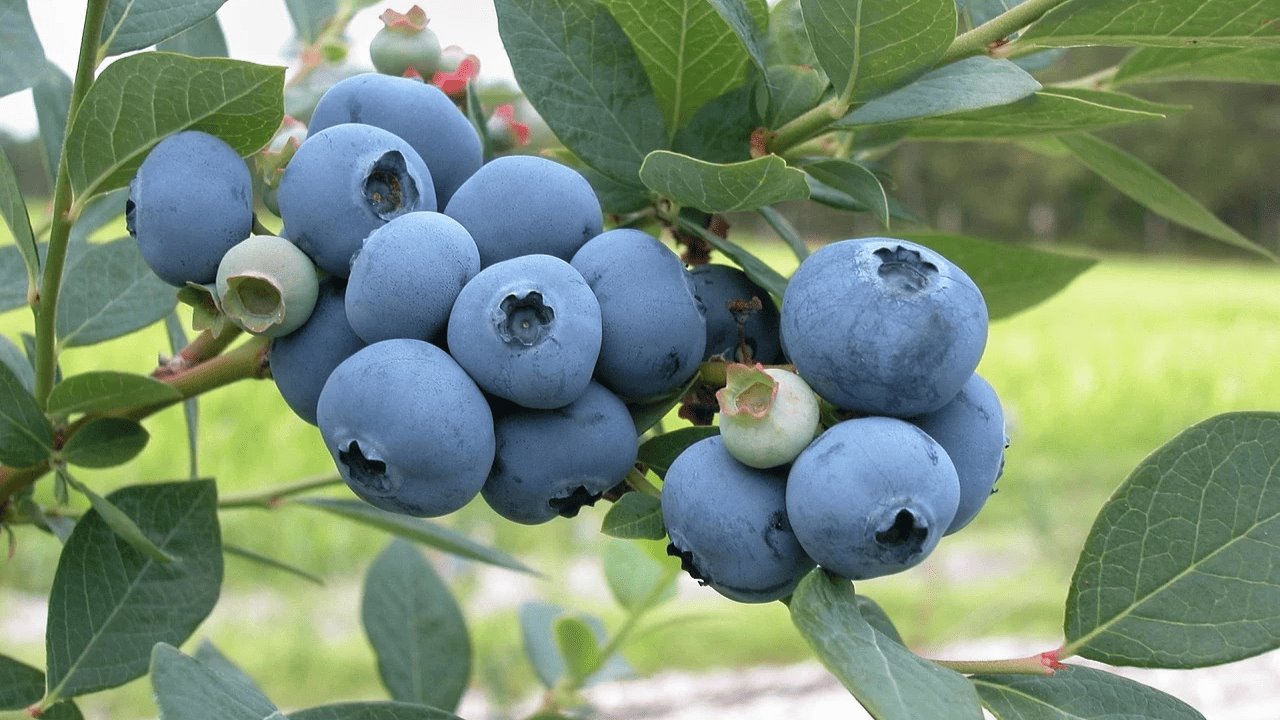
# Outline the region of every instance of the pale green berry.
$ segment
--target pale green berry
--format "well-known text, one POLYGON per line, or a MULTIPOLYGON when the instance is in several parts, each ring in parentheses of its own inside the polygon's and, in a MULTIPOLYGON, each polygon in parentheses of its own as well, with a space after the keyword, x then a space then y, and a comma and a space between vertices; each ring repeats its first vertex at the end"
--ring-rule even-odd
POLYGON ((234 324, 252 334, 274 338, 289 334, 306 322, 315 307, 318 291, 317 273, 310 259, 294 244, 280 237, 265 235, 253 235, 229 250, 219 265, 216 282, 217 298, 223 314, 234 324))
POLYGON ((726 373, 726 386, 716 393, 720 408, 720 432, 727 450, 738 461, 755 468, 769 468, 791 463, 819 432, 820 411, 818 398, 803 379, 794 373, 775 368, 753 367, 736 363, 728 366, 726 373))

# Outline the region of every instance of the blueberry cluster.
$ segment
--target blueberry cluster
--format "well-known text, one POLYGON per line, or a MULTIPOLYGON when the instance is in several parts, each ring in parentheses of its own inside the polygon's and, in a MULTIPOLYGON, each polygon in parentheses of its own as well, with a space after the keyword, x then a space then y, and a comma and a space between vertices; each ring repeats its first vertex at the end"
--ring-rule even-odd
POLYGON ((672 463, 665 478, 662 507, 673 555, 679 555, 688 573, 728 597, 747 603, 784 598, 814 565, 853 580, 887 575, 919 564, 944 536, 966 526, 980 510, 1002 471, 1006 437, 1001 405, 992 387, 974 372, 986 343, 988 316, 983 296, 962 269, 927 248, 903 240, 872 238, 829 244, 804 261, 788 283, 780 318, 780 343, 796 371, 738 364, 728 366, 725 387, 719 391, 720 435, 693 444, 672 463))
POLYGON ((305 139, 293 149, 273 195, 284 225, 280 236, 253 233, 253 185, 245 164, 232 148, 211 135, 190 130, 167 137, 146 157, 131 185, 127 222, 154 272, 173 285, 201 287, 220 316, 248 332, 272 338, 270 368, 280 394, 300 418, 317 425, 341 475, 356 495, 384 510, 424 517, 451 514, 480 495, 500 516, 530 525, 573 514, 624 483, 637 461, 637 428, 627 404, 670 395, 688 383, 705 361, 724 361, 727 381, 717 395, 721 434, 692 445, 670 465, 661 496, 671 551, 694 577, 740 602, 783 598, 815 563, 852 579, 878 576, 916 565, 948 534, 970 522, 989 494, 1003 464, 1004 430, 999 400, 975 371, 986 342, 987 310, 977 286, 956 265, 919 244, 883 238, 837 242, 813 254, 795 271, 779 309, 769 295, 735 268, 706 264, 689 271, 673 251, 640 229, 604 229, 600 204, 585 177, 569 167, 535 156, 506 156, 484 163, 476 129, 440 89, 417 80, 370 73, 336 83, 318 102, 305 139))

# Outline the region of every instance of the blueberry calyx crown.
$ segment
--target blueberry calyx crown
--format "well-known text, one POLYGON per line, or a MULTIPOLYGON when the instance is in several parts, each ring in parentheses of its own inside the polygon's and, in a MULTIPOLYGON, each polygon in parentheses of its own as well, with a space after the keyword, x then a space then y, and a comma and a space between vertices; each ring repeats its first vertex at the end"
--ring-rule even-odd
POLYGON ((363 490, 371 494, 382 496, 392 495, 398 490, 399 484, 393 476, 388 473, 386 463, 374 457, 368 457, 355 439, 346 443, 346 449, 339 449, 339 462, 347 468, 349 479, 363 490))
POLYGON ((680 559, 682 570, 686 572, 689 576, 698 582, 700 586, 707 586, 707 581, 695 562, 693 553, 690 551, 681 550, 671 541, 667 546, 666 551, 668 556, 677 557, 680 559))
POLYGON ((569 518, 576 517, 583 506, 593 506, 602 497, 603 493, 591 493, 583 486, 577 486, 568 496, 551 498, 547 503, 562 517, 569 518))
POLYGON ((898 290, 905 292, 920 292, 933 282, 938 273, 938 266, 924 259, 921 252, 898 245, 893 247, 882 247, 872 253, 881 261, 877 271, 878 275, 888 284, 898 290))
POLYGON ((553 308, 545 304, 541 292, 531 291, 522 296, 514 293, 507 296, 501 301, 497 330, 500 338, 505 342, 511 344, 519 343, 525 346, 532 346, 539 343, 550 334, 555 315, 553 308))
POLYGON ((928 523, 908 508, 897 508, 886 518, 888 522, 882 522, 874 534, 875 540, 882 552, 898 562, 905 562, 920 554, 929 536, 928 523))
POLYGON ((404 157, 399 151, 388 151, 376 160, 365 180, 363 190, 365 198, 374 214, 383 220, 388 221, 410 210, 418 204, 418 189, 416 183, 408 174, 404 157))

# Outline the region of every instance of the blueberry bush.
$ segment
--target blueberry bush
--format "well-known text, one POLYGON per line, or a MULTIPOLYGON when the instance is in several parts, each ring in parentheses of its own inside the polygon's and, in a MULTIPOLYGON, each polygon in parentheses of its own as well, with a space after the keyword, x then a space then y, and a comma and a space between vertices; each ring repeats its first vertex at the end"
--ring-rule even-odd
POLYGON ((457 601, 413 543, 516 572, 531 572, 522 560, 431 521, 481 498, 505 523, 566 523, 588 504, 611 503, 600 532, 635 542, 605 555, 605 575, 626 619, 616 627, 541 603, 521 610, 528 660, 547 689, 539 720, 583 716, 582 688, 619 672, 618 652, 683 572, 735 602, 782 602, 815 655, 875 718, 1104 718, 1201 718, 1178 699, 1071 658, 1118 666, 1200 669, 1280 648, 1280 413, 1244 412, 1204 419, 1150 454, 1100 509, 1068 587, 1061 646, 1027 658, 933 661, 912 653, 884 612, 853 583, 907 570, 978 515, 1002 472, 1007 437, 997 388, 976 374, 990 322, 1039 303, 1089 268, 1090 261, 927 230, 897 200, 883 158, 905 144, 960 140, 1024 145, 1052 158, 1075 158, 1150 211, 1243 251, 1274 258, 1137 158, 1093 133, 1183 111, 1123 92, 1131 85, 1178 80, 1272 82, 1280 68, 1280 3, 1246 0, 495 0, 501 33, 523 95, 559 143, 539 156, 519 153, 531 132, 514 104, 486 104, 475 85, 481 60, 434 34, 421 8, 387 9, 370 51, 377 73, 346 70, 346 27, 368 0, 288 1, 302 51, 294 71, 228 59, 215 0, 88 0, 74 79, 47 65, 24 0, 0 0, 0 93, 32 89, 54 189, 50 223, 34 228, 14 168, 0 155, 0 210, 14 243, 0 248, 0 310, 30 309, 32 331, 0 345, 0 529, 62 546, 49 597, 45 668, 0 655, 0 708, 48 718, 81 718, 75 699, 149 675, 160 717, 168 719, 283 720, 287 715, 211 645, 180 651, 218 601, 226 553, 296 573, 287 562, 223 544, 219 518, 242 508, 286 501, 396 535, 365 577, 362 619, 389 699, 288 711, 293 720, 450 719, 472 678, 472 645, 457 601), (194 458, 196 399, 229 383, 270 378, 300 421, 318 426, 337 473, 230 498, 209 477, 135 484, 103 495, 78 470, 122 465, 148 449, 147 417, 185 403, 194 458), (63 376, 59 356, 165 322, 173 352, 147 376, 102 370, 63 376), (877 219, 885 236, 841 239, 812 253, 777 204, 803 200, 877 219), (727 213, 757 213, 801 264, 785 278, 730 231, 727 213), (1118 63, 1090 76, 1050 84, 1036 78, 1070 47, 1126 47, 1118 63), (130 236, 104 243, 85 239, 122 216, 130 236))

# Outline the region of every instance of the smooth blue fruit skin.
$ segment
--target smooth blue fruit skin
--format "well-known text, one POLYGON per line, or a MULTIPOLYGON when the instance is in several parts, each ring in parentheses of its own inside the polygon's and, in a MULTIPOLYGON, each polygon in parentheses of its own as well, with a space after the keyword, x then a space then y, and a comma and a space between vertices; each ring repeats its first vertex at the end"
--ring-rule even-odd
POLYGON ((157 276, 172 285, 183 286, 188 282, 207 284, 214 281, 219 263, 226 251, 251 234, 253 216, 252 179, 246 163, 227 143, 208 133, 193 130, 176 133, 162 140, 150 151, 131 182, 126 214, 128 230, 138 241, 142 256, 157 276))
POLYGON ((754 297, 761 301, 762 309, 748 317, 744 327, 747 344, 752 350, 752 362, 775 364, 784 362, 779 336, 779 313, 776 305, 768 292, 754 283, 738 268, 715 264, 704 264, 692 268, 689 273, 693 281, 695 294, 705 308, 707 344, 703 360, 718 356, 731 360, 744 360, 738 357, 739 343, 738 325, 728 306, 733 301, 749 301, 754 297))
POLYGON ((360 123, 384 129, 402 138, 418 152, 430 170, 434 183, 436 206, 429 209, 444 209, 455 191, 482 166, 483 156, 481 141, 475 129, 453 102, 439 88, 415 79, 368 73, 341 80, 330 87, 320 99, 310 120, 309 129, 312 134, 341 123, 360 123))
POLYGON ((565 407, 552 410, 511 409, 505 412, 495 411, 496 458, 481 494, 495 512, 510 520, 525 524, 540 524, 560 515, 572 518, 584 504, 592 504, 604 493, 624 481, 637 457, 637 435, 625 404, 615 395, 599 384, 591 383, 579 398, 565 407))
POLYGON ((497 263, 480 271, 460 292, 449 316, 447 342, 451 354, 483 390, 527 408, 544 409, 563 407, 580 397, 590 383, 601 346, 601 311, 596 298, 579 272, 563 260, 545 255, 529 255, 497 263))
POLYGON ((737 462, 730 455, 717 435, 692 444, 676 458, 667 471, 662 494, 662 513, 671 542, 667 552, 681 557, 683 566, 690 574, 732 600, 749 603, 769 602, 789 595, 814 563, 798 542, 788 520, 785 497, 786 469, 757 470, 737 462))
POLYGON ((689 278, 678 256, 647 233, 632 229, 615 229, 594 237, 575 254, 571 264, 583 275, 600 303, 603 325, 603 337, 596 379, 626 399, 639 399, 658 395, 676 389, 692 377, 705 353, 706 333, 701 304, 694 296, 689 278))
POLYGON ((309 423, 316 424, 317 405, 321 391, 329 376, 338 365, 367 344, 349 326, 344 307, 343 283, 337 278, 328 278, 320 282, 318 298, 310 318, 298 329, 288 335, 273 339, 269 359, 269 364, 274 382, 285 401, 297 416, 309 423))
POLYGON ((841 408, 860 413, 905 418, 937 410, 952 399, 975 370, 986 344, 988 315, 984 299, 973 281, 958 267, 930 249, 907 241, 885 238, 840 241, 820 249, 802 263, 786 286, 781 314, 781 343, 799 373, 819 395, 841 408))
POLYGON ((578 249, 602 231, 602 210, 595 193, 584 177, 574 169, 537 156, 503 156, 486 163, 457 190, 444 211, 467 228, 479 248, 482 265, 486 267, 500 261, 527 254, 547 254, 569 261, 578 249))
POLYGON ((435 211, 436 203, 431 174, 417 152, 399 137, 377 127, 358 124, 344 124, 333 126, 309 136, 298 149, 281 178, 277 199, 284 225, 284 235, 308 254, 318 267, 333 275, 347 277, 352 259, 367 236, 396 217, 415 211, 435 211))
POLYGON ((923 561, 939 542, 955 515, 960 493, 956 470, 942 447, 917 426, 896 418, 868 417, 840 422, 819 436, 794 462, 787 477, 786 506, 795 535, 808 554, 827 570, 855 581, 900 572, 923 561))
POLYGON ((964 527, 976 516, 992 493, 993 488, 1003 469, 1007 438, 1003 412, 998 396, 990 384, 975 373, 965 384, 958 395, 939 410, 911 420, 942 446, 956 467, 960 486, 959 506, 946 534, 951 534, 964 527))
POLYGON ((376 230, 367 238, 353 261, 345 298, 347 317, 357 333, 368 342, 397 338, 432 339, 445 329, 453 305, 462 287, 480 271, 479 256, 474 241, 462 226, 447 216, 433 212, 415 212, 399 216, 376 230))
POLYGON ((483 394, 446 352, 424 340, 394 339, 371 344, 342 362, 331 374, 320 395, 317 414, 322 437, 344 480, 358 496, 380 509, 421 517, 441 516, 462 508, 480 492, 495 457, 494 420, 483 394))

